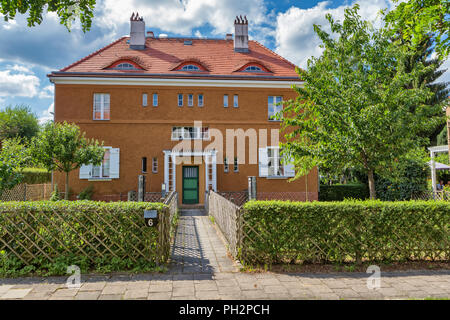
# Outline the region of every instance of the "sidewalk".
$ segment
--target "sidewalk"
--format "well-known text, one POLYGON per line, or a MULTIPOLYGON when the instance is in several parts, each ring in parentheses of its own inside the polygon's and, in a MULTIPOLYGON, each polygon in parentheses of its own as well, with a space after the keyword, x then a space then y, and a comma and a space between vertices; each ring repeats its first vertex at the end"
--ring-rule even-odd
POLYGON ((386 272, 381 271, 381 288, 377 290, 369 290, 366 284, 368 273, 303 274, 287 274, 265 273, 254 274, 240 273, 237 265, 228 258, 225 246, 207 216, 200 211, 183 211, 180 218, 175 243, 172 249, 173 266, 168 274, 113 275, 107 276, 82 276, 82 286, 78 289, 68 289, 65 284, 68 277, 0 279, 0 299, 42 299, 46 300, 77 299, 109 299, 159 299, 163 300, 172 299, 325 299, 375 299, 446 298, 450 297, 450 270, 436 271, 386 272))

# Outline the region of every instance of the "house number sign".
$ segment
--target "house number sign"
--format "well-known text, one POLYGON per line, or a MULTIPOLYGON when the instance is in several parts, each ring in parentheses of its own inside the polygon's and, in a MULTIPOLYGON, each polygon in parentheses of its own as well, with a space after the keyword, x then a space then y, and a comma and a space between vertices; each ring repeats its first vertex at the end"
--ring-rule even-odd
POLYGON ((144 217, 145 223, 147 227, 155 227, 158 223, 158 215, 157 210, 144 210, 144 217))

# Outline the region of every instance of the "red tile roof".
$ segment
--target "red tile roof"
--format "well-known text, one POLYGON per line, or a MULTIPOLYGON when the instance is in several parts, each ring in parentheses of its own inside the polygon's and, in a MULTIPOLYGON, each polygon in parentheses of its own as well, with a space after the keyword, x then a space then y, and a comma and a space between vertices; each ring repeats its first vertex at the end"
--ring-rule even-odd
POLYGON ((253 78, 272 79, 292 78, 299 79, 295 70, 295 65, 262 45, 255 41, 249 41, 249 53, 239 53, 234 51, 234 45, 232 40, 211 39, 152 38, 147 38, 145 50, 131 50, 128 43, 129 37, 122 37, 116 41, 80 60, 51 75, 64 75, 64 73, 74 73, 104 75, 110 74, 128 76, 134 74, 141 76, 180 76, 187 77, 191 76, 242 77, 249 76, 253 78), (107 68, 116 61, 127 59, 138 64, 144 69, 137 71, 127 71, 111 70, 107 68), (204 66, 209 71, 195 72, 178 71, 174 69, 182 63, 191 61, 204 66), (271 72, 258 73, 238 72, 239 68, 248 63, 258 63, 271 72), (185 40, 191 41, 193 45, 184 45, 185 40))

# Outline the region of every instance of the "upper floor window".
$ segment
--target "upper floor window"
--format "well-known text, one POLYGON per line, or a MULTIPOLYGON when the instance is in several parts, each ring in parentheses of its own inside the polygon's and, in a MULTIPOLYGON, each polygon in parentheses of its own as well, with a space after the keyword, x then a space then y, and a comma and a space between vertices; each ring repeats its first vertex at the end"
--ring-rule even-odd
POLYGON ((121 70, 140 70, 133 65, 134 64, 128 63, 121 63, 119 64, 118 65, 114 67, 114 69, 121 70))
POLYGON ((282 99, 282 97, 280 96, 269 96, 268 99, 268 119, 271 120, 278 120, 276 116, 277 114, 283 110, 282 99))
POLYGON ((190 64, 186 64, 188 65, 184 65, 180 70, 185 71, 200 71, 200 68, 196 65, 190 64))
POLYGON ((238 99, 238 95, 234 95, 234 106, 236 109, 239 105, 238 99))
POLYGON ((183 94, 178 94, 178 105, 179 107, 183 106, 183 94))
POLYGON ((199 128, 201 127, 173 127, 172 132, 172 140, 208 140, 209 138, 209 128, 205 127, 199 128))
POLYGON ((192 94, 188 94, 188 106, 191 107, 194 105, 194 95, 192 94))
POLYGON ((153 106, 156 107, 158 106, 158 94, 154 93, 153 96, 153 106))
POLYGON ((227 108, 228 106, 228 96, 226 93, 223 97, 223 106, 227 108))
POLYGON ((142 103, 143 107, 147 107, 148 105, 148 95, 144 93, 142 96, 142 103))
POLYGON ((263 72, 262 68, 259 67, 254 65, 252 65, 247 67, 242 71, 247 72, 263 72))
POLYGON ((204 99, 203 94, 199 94, 198 97, 198 105, 199 107, 203 107, 204 105, 204 99))
POLYGON ((110 120, 110 94, 96 93, 94 95, 93 116, 93 120, 110 120))

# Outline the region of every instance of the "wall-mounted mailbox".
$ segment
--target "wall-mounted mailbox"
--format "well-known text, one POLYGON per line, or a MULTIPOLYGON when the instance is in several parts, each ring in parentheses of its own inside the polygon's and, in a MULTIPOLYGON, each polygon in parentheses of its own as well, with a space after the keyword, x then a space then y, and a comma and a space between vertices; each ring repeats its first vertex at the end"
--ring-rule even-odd
POLYGON ((145 223, 147 227, 155 227, 158 223, 158 214, 157 210, 144 210, 144 215, 145 223))

